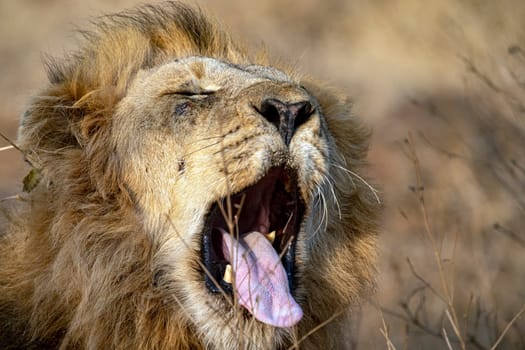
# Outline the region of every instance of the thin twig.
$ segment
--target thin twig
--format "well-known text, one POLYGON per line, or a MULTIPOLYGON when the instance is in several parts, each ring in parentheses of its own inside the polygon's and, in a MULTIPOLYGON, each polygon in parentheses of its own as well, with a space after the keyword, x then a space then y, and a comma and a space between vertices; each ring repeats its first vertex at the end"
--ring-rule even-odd
POLYGON ((525 303, 520 310, 506 326, 497 340, 491 348, 490 350, 495 350, 504 337, 507 332, 508 332, 510 328, 520 317, 525 311, 525 303))
POLYGON ((21 199, 20 195, 14 195, 6 197, 0 199, 0 202, 2 202, 10 200, 17 199, 15 200, 21 199))
POLYGON ((389 334, 388 328, 383 314, 381 310, 381 308, 379 308, 382 325, 382 328, 380 328, 380 331, 383 336, 385 339, 385 340, 387 347, 388 350, 396 350, 395 346, 394 345, 390 339, 389 334))
POLYGON ((24 158, 24 159, 30 166, 34 168, 38 168, 32 160, 28 158, 28 154, 25 152, 20 148, 8 137, 1 132, 0 133, 0 137, 4 139, 6 141, 15 149, 21 153, 24 158))
POLYGON ((461 340, 461 334, 458 327, 456 323, 453 319, 448 309, 444 311, 448 319, 452 326, 455 333, 459 340, 460 338, 461 340))
POLYGON ((459 322, 453 303, 453 296, 448 282, 446 278, 441 256, 435 239, 435 236, 431 228, 429 217, 425 201, 424 192, 424 186, 421 171, 421 166, 417 154, 414 141, 411 133, 409 133, 406 141, 408 145, 409 157, 413 163, 416 175, 416 181, 415 192, 418 196, 418 200, 424 223, 426 237, 430 241, 437 266, 445 300, 451 321, 458 337, 462 350, 466 350, 465 342, 459 331, 459 322))
POLYGON ((453 348, 450 342, 445 328, 444 327, 442 328, 443 336, 444 338, 446 343, 449 350, 453 350, 453 348))
POLYGON ((433 288, 433 286, 420 275, 417 272, 410 259, 411 258, 406 258, 407 262, 412 273, 416 278, 417 279, 424 284, 426 288, 427 288, 435 295, 441 300, 446 303, 446 301, 444 297, 438 292, 433 288))
POLYGON ((495 223, 493 226, 494 230, 503 234, 517 243, 522 247, 525 248, 525 239, 521 238, 518 234, 507 228, 503 227, 498 223, 495 223))
POLYGON ((333 321, 345 312, 345 309, 342 309, 337 312, 336 311, 333 315, 323 322, 319 324, 308 332, 298 340, 295 344, 288 348, 288 350, 299 349, 298 345, 303 341, 313 334, 318 331, 325 326, 333 321))
POLYGON ((0 133, 0 137, 2 138, 6 141, 14 148, 23 154, 25 154, 13 141, 1 132, 0 133))
POLYGON ((9 149, 14 149, 16 148, 12 145, 9 146, 1 147, 0 148, 0 152, 2 151, 11 150, 9 149))

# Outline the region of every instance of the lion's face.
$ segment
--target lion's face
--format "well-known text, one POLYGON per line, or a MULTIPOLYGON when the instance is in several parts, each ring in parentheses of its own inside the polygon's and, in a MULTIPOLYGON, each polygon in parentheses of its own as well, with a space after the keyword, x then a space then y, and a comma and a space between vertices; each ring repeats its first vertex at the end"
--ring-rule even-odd
POLYGON ((173 290, 174 296, 189 310, 194 321, 204 329, 226 332, 228 327, 217 327, 217 321, 233 325, 246 310, 258 320, 253 327, 263 330, 265 324, 276 327, 291 327, 301 319, 302 311, 296 299, 301 293, 301 269, 305 259, 303 239, 314 226, 311 213, 312 201, 327 179, 332 142, 316 99, 284 73, 276 69, 260 66, 235 66, 212 58, 188 57, 139 73, 118 107, 112 126, 112 135, 116 156, 121 162, 122 175, 146 228, 164 243, 156 276, 173 290), (244 308, 232 307, 234 301, 244 308))

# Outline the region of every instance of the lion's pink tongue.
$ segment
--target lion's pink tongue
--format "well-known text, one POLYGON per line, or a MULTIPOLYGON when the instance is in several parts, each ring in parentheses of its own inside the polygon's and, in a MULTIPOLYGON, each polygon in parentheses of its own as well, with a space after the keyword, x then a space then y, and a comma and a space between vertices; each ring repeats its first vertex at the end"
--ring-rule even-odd
POLYGON ((235 273, 234 286, 238 296, 240 304, 248 310, 259 321, 278 327, 290 327, 294 325, 301 319, 303 314, 301 308, 294 299, 289 290, 287 276, 277 253, 268 240, 260 233, 255 231, 243 235, 239 241, 235 240, 231 235, 223 231, 222 235, 223 241, 223 252, 226 258, 232 265, 235 273))

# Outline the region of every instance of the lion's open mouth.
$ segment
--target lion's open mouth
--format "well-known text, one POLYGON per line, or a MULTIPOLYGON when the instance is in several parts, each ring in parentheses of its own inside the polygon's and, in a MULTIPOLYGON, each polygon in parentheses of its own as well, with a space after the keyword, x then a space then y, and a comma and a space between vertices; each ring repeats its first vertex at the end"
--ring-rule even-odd
POLYGON ((240 192, 213 205, 206 223, 202 240, 202 257, 205 268, 205 282, 209 290, 214 293, 236 294, 237 300, 259 321, 279 327, 290 327, 299 321, 303 312, 290 293, 293 289, 295 260, 295 247, 304 212, 304 204, 300 197, 294 173, 283 168, 273 168, 260 181, 240 192))

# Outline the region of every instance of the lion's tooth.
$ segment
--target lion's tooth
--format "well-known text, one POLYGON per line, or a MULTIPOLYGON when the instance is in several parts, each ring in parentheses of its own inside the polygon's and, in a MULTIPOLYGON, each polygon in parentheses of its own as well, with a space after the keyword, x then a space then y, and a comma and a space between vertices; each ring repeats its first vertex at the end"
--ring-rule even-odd
POLYGON ((224 274, 223 279, 225 282, 230 284, 233 282, 232 267, 230 264, 227 264, 225 270, 224 274))
POLYGON ((269 233, 264 235, 271 243, 273 243, 275 239, 276 234, 275 230, 269 233))

